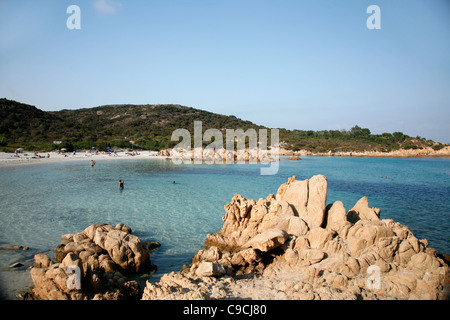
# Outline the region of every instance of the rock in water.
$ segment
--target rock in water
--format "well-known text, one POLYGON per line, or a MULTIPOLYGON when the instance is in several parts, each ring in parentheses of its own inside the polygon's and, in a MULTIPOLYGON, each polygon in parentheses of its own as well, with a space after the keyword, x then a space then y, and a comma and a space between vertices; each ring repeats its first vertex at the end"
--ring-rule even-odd
POLYGON ((149 270, 150 264, 149 254, 147 249, 140 240, 139 238, 129 233, 121 230, 126 229, 128 232, 128 229, 119 224, 120 230, 116 229, 109 225, 93 225, 85 229, 83 232, 93 243, 104 250, 106 250, 113 261, 125 271, 130 272, 144 272, 149 270))
POLYGON ((104 244, 104 248, 108 253, 113 261, 125 271, 138 272, 148 271, 150 265, 150 261, 148 251, 143 245, 139 238, 135 236, 119 230, 113 230, 108 233, 104 244))
POLYGON ((46 254, 36 254, 35 259, 35 265, 30 272, 34 284, 33 293, 35 298, 45 300, 84 300, 88 299, 101 300, 115 300, 138 299, 140 292, 138 282, 129 280, 120 272, 129 273, 148 271, 150 267, 149 248, 141 242, 139 238, 131 234, 131 228, 119 223, 116 228, 110 225, 102 225, 96 224, 90 226, 81 232, 61 236, 61 243, 55 250, 57 251, 56 258, 62 263, 53 263, 46 254))
POLYGON ((9 268, 18 268, 24 266, 22 263, 18 262, 17 262, 15 263, 14 263, 10 265, 9 264, 9 268))

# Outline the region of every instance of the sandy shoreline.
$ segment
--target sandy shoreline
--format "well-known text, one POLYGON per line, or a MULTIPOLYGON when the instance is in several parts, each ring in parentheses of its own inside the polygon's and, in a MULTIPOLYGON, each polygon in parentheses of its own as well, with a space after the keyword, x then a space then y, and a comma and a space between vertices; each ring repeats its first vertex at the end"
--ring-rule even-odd
MULTIPOLYGON (((14 153, 0 152, 0 166, 59 162, 66 161, 80 161, 103 160, 122 160, 155 159, 161 159, 172 158, 169 156, 159 156, 157 151, 119 152, 115 154, 103 152, 96 153, 92 153, 88 151, 83 151, 74 153, 42 152, 37 153, 24 151, 16 156, 14 153)), ((374 151, 360 152, 313 153, 297 152, 287 152, 287 150, 280 150, 280 156, 296 155, 301 156, 324 156, 347 157, 369 157, 392 158, 407 158, 440 157, 450 157, 450 147, 448 146, 440 150, 436 151, 431 148, 421 149, 399 150, 388 152, 378 152, 374 151)))
POLYGON ((38 152, 35 157, 34 152, 27 152, 19 153, 19 157, 16 157, 14 153, 0 152, 0 166, 46 163, 50 163, 72 161, 84 161, 89 162, 93 160, 97 161, 102 160, 131 160, 154 159, 163 159, 168 158, 163 156, 157 156, 157 152, 153 151, 139 151, 133 155, 129 152, 118 152, 117 155, 101 152, 97 154, 86 152, 82 152, 61 154, 57 152, 41 153, 38 152))

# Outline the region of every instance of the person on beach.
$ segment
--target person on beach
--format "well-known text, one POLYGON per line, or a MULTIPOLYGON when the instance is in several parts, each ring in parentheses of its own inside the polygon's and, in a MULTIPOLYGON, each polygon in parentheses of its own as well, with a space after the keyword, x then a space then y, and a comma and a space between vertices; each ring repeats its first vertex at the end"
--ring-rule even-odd
POLYGON ((122 190, 124 189, 124 181, 123 180, 119 180, 119 189, 122 190))

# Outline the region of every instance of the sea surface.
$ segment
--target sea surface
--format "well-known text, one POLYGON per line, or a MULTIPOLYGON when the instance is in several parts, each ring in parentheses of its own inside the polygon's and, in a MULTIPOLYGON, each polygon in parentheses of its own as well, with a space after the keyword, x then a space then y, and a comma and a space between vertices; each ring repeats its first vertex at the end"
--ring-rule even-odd
POLYGON ((268 164, 196 165, 178 165, 163 159, 135 160, 98 160, 95 167, 91 168, 88 162, 67 162, 0 167, 0 245, 9 244, 28 246, 28 251, 0 249, 0 298, 13 299, 17 293, 33 283, 26 268, 33 263, 33 254, 44 252, 54 255, 53 249, 60 243, 60 235, 67 233, 79 232, 94 223, 108 223, 114 225, 121 222, 131 227, 134 234, 143 240, 160 242, 162 246, 151 254, 152 263, 157 265, 159 271, 150 275, 141 275, 140 280, 157 281, 162 274, 173 271, 179 271, 183 265, 190 263, 193 256, 202 247, 207 234, 218 232, 223 225, 224 205, 229 203, 235 193, 257 200, 276 193, 279 186, 292 176, 297 174, 297 179, 306 179, 318 174, 324 174, 328 180, 328 204, 340 199, 348 211, 362 196, 367 196, 371 207, 381 208, 381 218, 389 218, 408 226, 418 239, 427 238, 430 246, 443 253, 450 254, 450 158, 363 158, 341 157, 303 157, 302 161, 281 160, 278 174, 271 176, 260 176, 260 169, 268 164), (15 270, 7 267, 16 261, 25 265, 15 270), (120 191, 118 185, 120 179, 125 180, 125 189, 120 191))

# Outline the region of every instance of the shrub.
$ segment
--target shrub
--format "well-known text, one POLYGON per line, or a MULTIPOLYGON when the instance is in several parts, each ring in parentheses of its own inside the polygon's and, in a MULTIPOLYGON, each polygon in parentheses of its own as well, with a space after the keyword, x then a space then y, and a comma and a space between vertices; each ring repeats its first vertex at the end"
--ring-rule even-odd
POLYGON ((443 144, 436 144, 438 145, 434 145, 432 148, 436 151, 440 150, 445 147, 444 146, 443 144))

